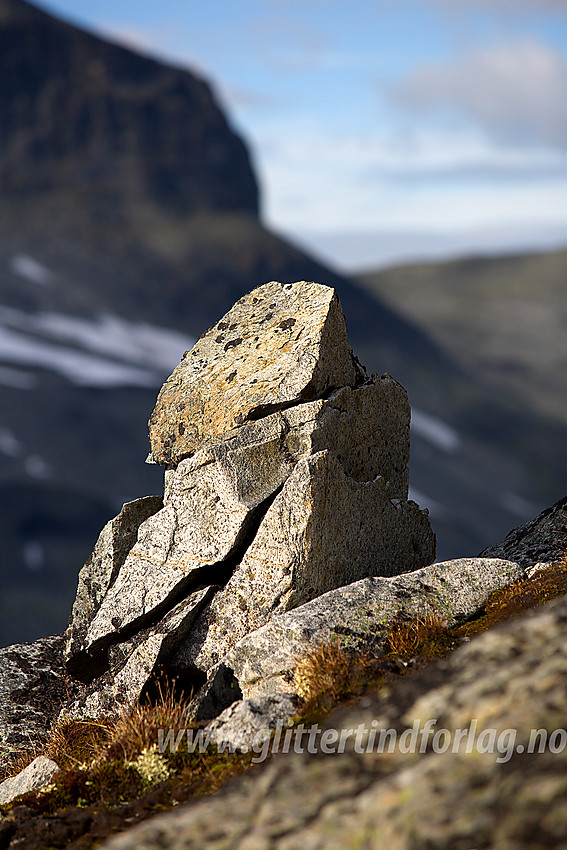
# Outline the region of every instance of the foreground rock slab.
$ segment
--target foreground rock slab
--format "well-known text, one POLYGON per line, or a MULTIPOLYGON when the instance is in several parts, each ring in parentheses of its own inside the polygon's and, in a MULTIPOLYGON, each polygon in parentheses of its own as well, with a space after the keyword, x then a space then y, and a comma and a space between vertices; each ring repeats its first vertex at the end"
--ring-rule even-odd
POLYGON ((387 696, 366 698, 354 707, 341 710, 327 720, 327 729, 336 730, 335 743, 341 730, 353 730, 340 753, 332 746, 310 753, 282 755, 227 787, 224 793, 152 819, 105 843, 104 850, 177 850, 202 847, 227 848, 269 847, 281 850, 357 847, 390 850, 463 850, 474 847, 499 849, 566 846, 567 838, 567 750, 556 730, 562 730, 567 712, 567 598, 562 598, 472 640, 439 664, 393 686, 387 696), (393 751, 377 746, 369 731, 388 730, 398 739, 393 751), (419 734, 414 748, 401 747, 401 734, 412 731, 415 723, 419 734), (529 752, 534 729, 545 735, 544 752, 529 752), (428 720, 431 724, 424 751, 420 753, 421 735, 428 720), (444 730, 433 752, 434 732, 444 730), (474 742, 469 747, 467 735, 472 729, 474 742))
POLYGON ((151 455, 156 463, 174 465, 206 443, 214 442, 245 422, 255 419, 280 407, 320 398, 334 389, 344 386, 354 386, 361 374, 348 345, 345 322, 336 294, 330 287, 308 282, 287 283, 271 282, 257 288, 239 300, 227 314, 199 339, 196 345, 187 353, 162 388, 150 420, 151 455))
POLYGON ((10 802, 17 797, 30 791, 39 790, 47 785, 59 770, 59 766, 52 760, 44 756, 40 756, 35 759, 23 770, 15 776, 7 779, 0 784, 0 804, 5 804, 10 802))
POLYGON ((329 592, 296 609, 274 617, 263 627, 241 639, 225 657, 224 664, 233 671, 244 698, 287 691, 293 683, 293 672, 302 653, 336 636, 346 648, 355 649, 370 645, 376 650, 383 643, 389 624, 398 617, 416 618, 429 614, 438 616, 447 626, 462 621, 478 611, 491 593, 522 577, 525 569, 513 562, 496 559, 472 558, 443 562, 392 578, 370 577, 329 592))

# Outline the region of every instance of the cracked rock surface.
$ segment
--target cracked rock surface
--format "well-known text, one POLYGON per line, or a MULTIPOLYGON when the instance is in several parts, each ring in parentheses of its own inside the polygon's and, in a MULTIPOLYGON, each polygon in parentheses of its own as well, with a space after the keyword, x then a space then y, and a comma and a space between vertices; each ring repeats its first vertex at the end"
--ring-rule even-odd
POLYGON ((434 559, 435 541, 426 512, 407 499, 410 410, 405 389, 388 375, 367 377, 348 346, 344 317, 333 289, 319 284, 270 282, 246 295, 188 351, 160 392, 149 426, 153 460, 166 465, 164 495, 131 502, 106 526, 80 575, 78 592, 66 638, 66 663, 81 687, 65 712, 80 716, 101 714, 145 697, 160 675, 176 675, 187 689, 199 688, 209 676, 229 695, 212 702, 217 713, 238 694, 223 659, 240 639, 268 623, 270 619, 329 591, 371 575, 394 575, 422 567, 434 559))
POLYGON ((399 616, 412 618, 435 614, 448 626, 463 621, 480 609, 491 593, 524 576, 524 569, 514 562, 495 559, 474 558, 438 563, 413 572, 391 578, 370 577, 331 591, 292 611, 272 618, 266 625, 242 638, 225 657, 224 663, 234 674, 244 698, 289 691, 297 658, 311 647, 334 636, 338 636, 345 648, 355 649, 370 644, 375 651, 383 642, 390 623, 399 616))
POLYGON ((433 560, 434 548, 428 519, 413 502, 392 499, 387 482, 380 476, 370 482, 357 482, 345 475, 340 464, 327 450, 299 462, 262 520, 256 536, 226 586, 218 592, 204 616, 204 624, 188 637, 175 660, 178 669, 191 664, 207 671, 226 654, 239 639, 263 626, 273 617, 319 596, 328 590, 346 585, 368 575, 370 565, 376 574, 384 575, 415 569, 433 560))
POLYGON ((345 739, 344 752, 289 753, 229 784, 222 793, 149 820, 103 844, 104 850, 178 850, 192 848, 273 848, 279 850, 341 850, 345 847, 392 850, 453 850, 564 847, 567 841, 567 746, 528 752, 532 729, 542 730, 550 741, 556 729, 563 729, 567 708, 567 693, 564 686, 567 673, 567 597, 563 597, 480 636, 455 651, 446 660, 396 684, 381 696, 369 697, 328 717, 327 729, 352 731, 345 739), (421 731, 427 720, 434 721, 433 731, 447 729, 451 746, 433 751, 431 732, 423 751, 406 752, 402 746, 379 753, 367 730, 391 729, 400 734, 414 725, 421 731), (474 746, 457 733, 474 728, 474 746), (496 744, 490 750, 491 735, 496 744))

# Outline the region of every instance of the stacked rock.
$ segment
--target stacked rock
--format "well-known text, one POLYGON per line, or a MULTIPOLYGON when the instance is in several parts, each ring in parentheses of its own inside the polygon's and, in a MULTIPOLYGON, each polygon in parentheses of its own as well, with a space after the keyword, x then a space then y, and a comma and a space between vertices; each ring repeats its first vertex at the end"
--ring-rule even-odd
POLYGON ((150 461, 166 466, 163 500, 151 496, 129 504, 103 530, 92 556, 80 572, 79 588, 67 632, 66 659, 70 672, 84 683, 84 690, 69 710, 75 714, 95 715, 138 700, 164 672, 194 686, 217 675, 227 654, 241 638, 266 624, 271 618, 335 588, 368 576, 392 576, 432 563, 436 544, 426 513, 407 498, 410 410, 405 389, 388 375, 367 377, 348 345, 345 322, 335 290, 319 284, 269 282, 246 295, 188 351, 160 391, 150 422, 150 461))

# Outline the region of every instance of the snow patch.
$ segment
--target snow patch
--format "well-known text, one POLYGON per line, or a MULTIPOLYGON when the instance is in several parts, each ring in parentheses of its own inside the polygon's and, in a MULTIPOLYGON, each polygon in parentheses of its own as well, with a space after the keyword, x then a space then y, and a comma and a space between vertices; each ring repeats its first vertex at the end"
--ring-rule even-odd
POLYGON ((414 432, 429 442, 437 448, 450 453, 456 451, 461 444, 461 439, 458 433, 452 428, 437 418, 413 407, 412 411, 411 424, 414 432))
POLYGON ((104 315, 95 320, 48 312, 31 315, 5 308, 0 311, 0 321, 23 330, 27 330, 64 343, 72 343, 89 351, 169 373, 179 362, 185 350, 195 344, 193 339, 174 330, 154 326, 144 323, 132 323, 112 315, 104 315))
POLYGON ((538 512, 538 507, 527 500, 509 491, 506 491, 500 495, 500 501, 501 505, 513 514, 525 520, 532 519, 538 512))
POLYGON ((25 459, 24 465, 26 473, 31 477, 39 479, 46 479, 51 477, 51 469, 48 463, 42 458, 36 455, 31 455, 25 459))
POLYGON ((184 352, 194 344, 194 339, 174 330, 143 323, 132 323, 115 316, 105 315, 94 320, 48 312, 29 314, 13 308, 0 307, 0 358, 10 362, 51 369, 73 382, 85 386, 111 386, 128 385, 154 387, 159 386, 181 359, 184 352))
POLYGON ((23 450, 23 446, 10 430, 6 428, 0 428, 0 452, 11 457, 17 457, 21 455, 23 450))
POLYGON ((49 285, 53 279, 53 273, 45 266, 26 254, 19 254, 12 257, 9 265, 12 272, 17 275, 35 284, 42 286, 49 285))
POLYGON ((0 358, 7 361, 53 370, 77 385, 86 386, 108 387, 129 385, 149 387, 154 387, 160 380, 154 373, 83 353, 79 351, 58 347, 32 338, 0 326, 0 358))
POLYGON ((36 572, 42 569, 45 564, 45 555, 43 547, 38 541, 27 541, 22 548, 23 559, 26 566, 31 572, 36 572))
POLYGON ((0 385, 16 388, 16 389, 29 390, 33 388, 37 382, 34 376, 21 370, 2 366, 0 366, 0 385))

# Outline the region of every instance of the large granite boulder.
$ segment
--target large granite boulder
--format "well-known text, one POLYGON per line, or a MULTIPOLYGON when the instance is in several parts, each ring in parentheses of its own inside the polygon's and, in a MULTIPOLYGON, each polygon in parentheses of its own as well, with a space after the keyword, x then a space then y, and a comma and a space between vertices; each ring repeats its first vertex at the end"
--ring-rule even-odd
POLYGON ((200 685, 238 641, 274 617, 331 590, 372 575, 390 576, 423 567, 434 559, 435 541, 426 512, 407 499, 410 410, 404 388, 387 375, 368 377, 349 349, 344 318, 334 289, 319 284, 270 282, 246 295, 188 352, 160 392, 150 423, 151 460, 167 465, 163 501, 149 497, 127 506, 103 531, 92 556, 81 573, 78 594, 66 639, 67 668, 85 685, 81 695, 66 709, 78 715, 103 713, 117 703, 135 702, 149 690, 156 676, 174 673, 191 690, 200 685))

